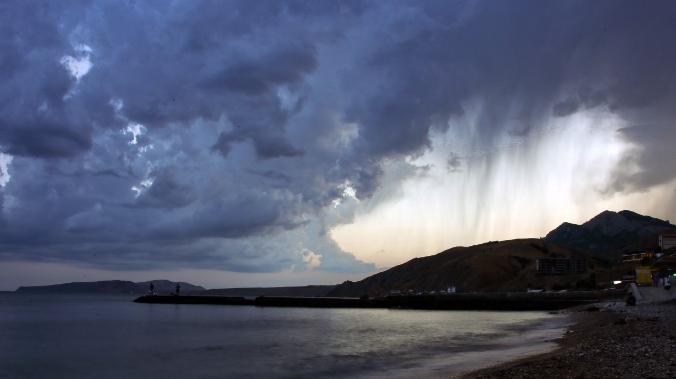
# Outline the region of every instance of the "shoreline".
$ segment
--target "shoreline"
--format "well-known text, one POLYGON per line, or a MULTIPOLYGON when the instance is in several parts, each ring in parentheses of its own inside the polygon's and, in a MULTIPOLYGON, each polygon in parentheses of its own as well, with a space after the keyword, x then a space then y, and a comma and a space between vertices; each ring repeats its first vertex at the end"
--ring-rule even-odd
POLYGON ((540 378, 603 377, 626 378, 646 377, 659 378, 672 378, 676 376, 676 302, 640 305, 633 307, 628 307, 619 302, 611 302, 573 308, 567 311, 573 323, 558 342, 558 347, 552 351, 529 356, 451 377, 459 377, 464 379, 489 378, 540 378))
POLYGON ((558 348, 557 342, 571 323, 569 316, 558 312, 549 312, 550 316, 533 324, 527 323, 520 327, 522 333, 500 336, 470 348, 464 347, 455 352, 438 354, 427 359, 419 360, 409 367, 403 367, 389 369, 379 374, 370 373, 353 377, 358 379, 375 378, 401 379, 416 378, 439 378, 458 377, 464 374, 488 368, 498 364, 503 364, 528 357, 536 356, 544 353, 553 351, 558 348))

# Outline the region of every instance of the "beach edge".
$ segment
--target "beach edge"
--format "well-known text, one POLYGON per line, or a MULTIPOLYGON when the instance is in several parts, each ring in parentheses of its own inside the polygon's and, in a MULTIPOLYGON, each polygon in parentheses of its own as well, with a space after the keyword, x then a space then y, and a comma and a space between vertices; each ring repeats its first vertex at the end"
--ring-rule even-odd
POLYGON ((564 312, 570 314, 572 322, 562 337, 557 340, 558 347, 551 351, 525 357, 454 376, 464 379, 491 378, 539 378, 600 377, 604 376, 625 378, 642 377, 676 377, 676 329, 670 325, 676 318, 676 301, 662 303, 641 305, 634 307, 629 307, 619 302, 610 302, 572 308, 564 312))

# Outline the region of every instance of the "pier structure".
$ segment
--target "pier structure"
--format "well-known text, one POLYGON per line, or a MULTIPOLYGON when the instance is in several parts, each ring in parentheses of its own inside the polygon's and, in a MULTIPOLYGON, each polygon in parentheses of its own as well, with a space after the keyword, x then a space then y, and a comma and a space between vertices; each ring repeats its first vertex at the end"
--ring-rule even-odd
POLYGON ((133 301, 139 303, 164 304, 193 304, 267 306, 284 307, 341 308, 381 308, 404 309, 453 310, 557 310, 583 304, 589 304, 611 298, 618 298, 623 296, 625 291, 574 291, 570 292, 518 293, 461 293, 442 295, 409 296, 405 295, 370 298, 330 297, 300 297, 260 296, 255 298, 212 296, 142 296, 133 301))

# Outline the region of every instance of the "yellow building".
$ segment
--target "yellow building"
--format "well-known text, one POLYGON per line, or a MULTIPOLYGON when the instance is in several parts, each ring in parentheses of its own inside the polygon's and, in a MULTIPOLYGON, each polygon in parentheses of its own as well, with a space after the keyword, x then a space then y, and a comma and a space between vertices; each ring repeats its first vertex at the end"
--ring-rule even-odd
POLYGON ((639 285, 652 285, 652 268, 649 266, 638 266, 635 271, 636 271, 636 283, 639 285))

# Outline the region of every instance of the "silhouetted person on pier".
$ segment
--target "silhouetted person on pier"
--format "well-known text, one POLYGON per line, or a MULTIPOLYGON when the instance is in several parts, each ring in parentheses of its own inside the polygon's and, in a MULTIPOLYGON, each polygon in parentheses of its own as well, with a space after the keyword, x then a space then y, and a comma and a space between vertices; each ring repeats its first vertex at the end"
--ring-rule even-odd
POLYGON ((154 285, 151 281, 149 288, 150 286, 150 295, 155 295, 155 292, 154 285))
POLYGON ((176 286, 175 295, 178 296, 180 295, 180 283, 177 283, 176 286))

